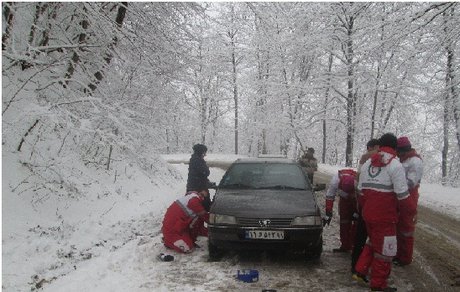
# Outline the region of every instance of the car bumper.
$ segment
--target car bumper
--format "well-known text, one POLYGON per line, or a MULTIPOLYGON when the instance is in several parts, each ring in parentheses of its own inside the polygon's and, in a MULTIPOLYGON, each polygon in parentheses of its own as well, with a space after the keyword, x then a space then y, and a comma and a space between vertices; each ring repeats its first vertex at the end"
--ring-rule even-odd
POLYGON ((322 226, 315 227, 299 228, 300 227, 282 228, 275 228, 265 229, 246 227, 236 227, 208 225, 209 242, 216 247, 222 249, 230 249, 234 250, 249 249, 274 250, 277 249, 288 249, 305 250, 317 248, 322 242, 322 226), (279 240, 275 239, 246 239, 246 230, 261 230, 284 231, 284 239, 279 240))

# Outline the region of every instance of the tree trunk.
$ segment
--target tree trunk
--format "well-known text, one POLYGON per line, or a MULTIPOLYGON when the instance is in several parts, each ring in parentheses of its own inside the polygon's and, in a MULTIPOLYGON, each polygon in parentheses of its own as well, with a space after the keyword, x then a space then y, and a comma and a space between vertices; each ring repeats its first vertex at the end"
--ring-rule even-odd
MULTIPOLYGON (((259 43, 257 43, 256 53, 258 74, 257 78, 259 83, 257 89, 258 99, 256 103, 256 110, 254 114, 255 118, 255 125, 261 125, 262 129, 258 127, 254 130, 261 132, 257 134, 257 154, 267 154, 266 141, 266 132, 265 123, 262 122, 262 117, 264 117, 264 114, 266 102, 266 97, 268 93, 266 84, 270 74, 269 65, 269 59, 270 61, 269 53, 261 48, 259 43)), ((256 14, 255 19, 256 34, 259 35, 261 23, 260 19, 256 14)))
MULTIPOLYGON (((102 68, 102 69, 98 71, 93 75, 96 79, 94 83, 90 83, 88 86, 91 90, 93 92, 96 90, 97 86, 104 77, 105 66, 109 65, 113 57, 112 51, 117 44, 118 42, 118 38, 116 35, 112 38, 112 42, 109 44, 107 49, 105 53, 104 59, 106 63, 102 68)), ((117 14, 115 22, 120 30, 122 26, 124 19, 125 19, 127 10, 128 2, 122 2, 118 4, 115 5, 119 5, 117 14)))
MULTIPOLYGON (((454 57, 455 52, 452 40, 448 40, 446 48, 447 58, 447 63, 446 90, 450 93, 446 96, 450 95, 451 103, 455 125, 455 132, 457 143, 458 150, 460 151, 460 102, 457 90, 457 81, 454 73, 455 64, 454 66, 455 55, 454 57)), ((450 10, 450 15, 444 15, 446 22, 449 20, 452 21, 454 17, 454 13, 455 5, 450 10)), ((447 23, 446 24, 445 31, 447 28, 447 23)))
MULTIPOLYGON (((74 49, 71 59, 69 62, 68 67, 66 71, 65 78, 65 83, 63 84, 64 88, 68 85, 75 71, 76 66, 80 61, 80 57, 76 49, 74 49)), ((78 36, 78 44, 81 45, 86 43, 86 32, 89 27, 89 21, 85 19, 84 19, 80 21, 80 25, 82 29, 82 31, 78 36)), ((78 49, 78 50, 82 50, 83 49, 78 49)))
POLYGON ((6 22, 6 26, 5 31, 2 37, 2 50, 6 50, 8 43, 10 39, 10 36, 12 29, 14 18, 14 14, 12 10, 14 3, 12 2, 6 2, 2 4, 4 20, 5 18, 6 22))
MULTIPOLYGON (((35 13, 33 21, 30 30, 28 44, 29 42, 29 47, 36 48, 35 42, 37 44, 36 35, 36 29, 38 25, 46 21, 48 26, 43 30, 41 39, 37 47, 44 47, 48 46, 50 37, 50 33, 53 27, 53 22, 50 20, 55 20, 57 16, 57 10, 60 4, 61 3, 55 3, 51 5, 48 3, 38 3, 35 7, 35 13), (48 13, 44 19, 43 14, 48 10, 48 13), (51 13, 49 12, 52 8, 51 13)), ((22 70, 28 69, 34 65, 26 60, 21 60, 21 66, 22 70)), ((31 53, 29 49, 25 54, 33 60, 37 54, 35 50, 31 53)), ((41 52, 51 52, 55 50, 62 52, 62 48, 60 48, 49 50, 45 49, 41 52)))
POLYGON ((238 154, 238 98, 237 77, 237 68, 235 52, 235 44, 233 38, 231 42, 232 48, 232 65, 233 73, 232 71, 233 90, 234 108, 235 106, 234 113, 234 141, 235 145, 234 146, 235 154, 238 154))
POLYGON ((44 3, 42 7, 41 8, 41 14, 43 14, 47 9, 51 9, 52 10, 48 12, 47 18, 48 16, 48 24, 47 29, 44 29, 42 33, 42 37, 39 46, 44 46, 42 47, 48 46, 50 38, 50 34, 52 30, 53 26, 52 22, 49 20, 55 20, 57 16, 57 11, 59 7, 60 3, 54 3, 51 5, 48 3, 44 3))
MULTIPOLYGON (((29 38, 28 42, 30 46, 33 46, 34 44, 35 34, 38 21, 39 17, 41 13, 42 8, 40 3, 37 3, 35 7, 35 13, 34 17, 33 22, 30 29, 29 38)), ((46 5, 45 3, 44 5, 46 5)))
MULTIPOLYGON (((398 90, 395 94, 390 103, 390 105, 385 115, 385 117, 382 124, 381 129, 382 133, 385 129, 390 119, 395 106, 396 102, 400 95, 400 93, 403 87, 403 83, 404 83, 407 77, 409 71, 405 71, 402 77, 399 82, 398 90)), ((384 111, 382 107, 382 116, 384 115, 384 111)), ((384 101, 387 99, 385 95, 383 99, 384 101)), ((386 86, 384 91, 388 90, 387 89, 386 86)))
MULTIPOLYGON (((458 108, 459 104, 458 95, 456 91, 454 68, 454 51, 451 39, 448 39, 445 48, 447 60, 446 63, 445 92, 443 118, 443 142, 441 166, 442 170, 442 178, 446 178, 448 175, 448 166, 449 159, 448 155, 449 149, 449 132, 451 107, 452 109, 452 115, 454 119, 456 137, 458 149, 460 152, 460 134, 459 113, 458 108)), ((454 7, 452 7, 450 13, 446 12, 443 13, 444 21, 444 29, 445 35, 448 35, 448 31, 449 23, 452 19, 454 14, 454 7)))
POLYGON ((442 159, 441 164, 442 174, 442 178, 445 178, 447 175, 447 169, 449 145, 448 133, 449 123, 449 94, 447 91, 445 94, 444 101, 443 122, 443 138, 442 159))
POLYGON ((331 84, 331 75, 333 60, 333 56, 332 51, 329 56, 328 69, 327 73, 328 75, 325 94, 325 99, 323 108, 324 112, 324 117, 322 123, 322 132, 323 136, 322 139, 322 152, 321 163, 325 163, 326 159, 327 145, 327 109, 329 101, 329 95, 331 84))
POLYGON ((353 160, 353 149, 354 127, 354 116, 355 112, 354 108, 355 106, 354 97, 354 71, 353 56, 354 56, 352 35, 353 23, 353 19, 351 16, 348 23, 347 32, 346 52, 347 72, 348 81, 347 84, 347 121, 346 128, 347 126, 346 141, 346 159, 345 163, 347 167, 351 167, 353 160))

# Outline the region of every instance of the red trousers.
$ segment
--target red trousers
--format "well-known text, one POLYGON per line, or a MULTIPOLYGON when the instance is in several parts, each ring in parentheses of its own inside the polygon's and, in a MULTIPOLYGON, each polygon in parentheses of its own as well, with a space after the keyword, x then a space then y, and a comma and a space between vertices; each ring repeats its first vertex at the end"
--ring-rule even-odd
POLYGON ((408 200, 410 200, 410 204, 415 207, 409 210, 406 208, 399 208, 399 220, 397 225, 397 229, 398 251, 396 256, 402 264, 409 264, 412 262, 414 241, 414 234, 415 230, 417 209, 416 208, 418 201, 419 196, 418 187, 409 190, 410 194, 408 200))
POLYGON ((356 199, 354 198, 344 198, 340 197, 339 202, 340 229, 340 233, 341 249, 352 250, 355 236, 356 232, 356 225, 353 216, 354 213, 357 212, 356 199))
POLYGON ((195 244, 195 242, 198 236, 207 236, 208 234, 207 229, 204 225, 204 220, 198 217, 197 219, 190 228, 184 229, 179 232, 163 233, 163 237, 164 245, 178 252, 183 253, 188 253, 193 251, 195 244))
POLYGON ((371 277, 370 288, 387 288, 387 280, 391 272, 391 264, 393 256, 395 256, 397 251, 396 230, 396 223, 380 222, 366 222, 366 227, 368 232, 369 240, 365 246, 357 262, 355 269, 358 273, 365 275, 369 274, 369 268, 371 271, 371 277))

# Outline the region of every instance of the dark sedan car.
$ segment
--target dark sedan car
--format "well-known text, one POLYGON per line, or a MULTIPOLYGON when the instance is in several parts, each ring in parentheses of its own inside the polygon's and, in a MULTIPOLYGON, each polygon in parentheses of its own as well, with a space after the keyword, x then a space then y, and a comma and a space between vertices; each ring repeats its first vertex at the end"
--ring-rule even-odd
POLYGON ((293 160, 278 158, 249 158, 236 160, 226 172, 218 186, 210 211, 210 221, 208 225, 209 237, 208 245, 210 259, 217 259, 224 250, 254 249, 265 250, 292 251, 301 251, 309 258, 319 258, 322 252, 322 222, 320 212, 313 189, 300 165, 293 160))

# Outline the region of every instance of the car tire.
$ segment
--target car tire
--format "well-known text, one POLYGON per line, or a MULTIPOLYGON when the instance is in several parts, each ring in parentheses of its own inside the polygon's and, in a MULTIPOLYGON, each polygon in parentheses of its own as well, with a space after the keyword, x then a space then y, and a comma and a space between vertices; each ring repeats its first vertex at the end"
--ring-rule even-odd
POLYGON ((321 236, 319 243, 313 248, 306 251, 306 259, 309 261, 314 260, 319 260, 321 256, 323 249, 323 239, 321 236))
POLYGON ((223 252, 223 251, 209 241, 208 240, 208 245, 209 261, 218 261, 222 258, 223 252))

